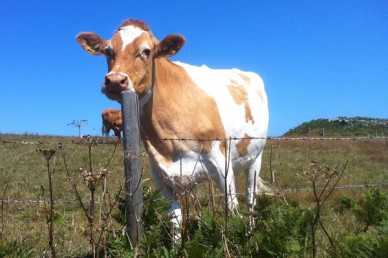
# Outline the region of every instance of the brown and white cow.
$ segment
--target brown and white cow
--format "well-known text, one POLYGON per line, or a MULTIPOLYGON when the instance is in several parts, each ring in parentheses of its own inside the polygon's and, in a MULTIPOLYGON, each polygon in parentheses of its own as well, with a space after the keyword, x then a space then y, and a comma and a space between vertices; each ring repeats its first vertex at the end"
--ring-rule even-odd
POLYGON ((102 117, 102 134, 104 134, 108 143, 109 139, 109 134, 110 130, 113 130, 115 135, 119 140, 121 139, 122 123, 122 117, 121 110, 118 110, 107 108, 105 109, 104 109, 101 115, 102 117))
POLYGON ((123 23, 110 40, 105 40, 91 32, 80 33, 76 39, 85 51, 94 55, 103 55, 107 58, 108 72, 105 76, 101 90, 109 99, 120 101, 120 93, 127 90, 136 92, 139 98, 140 112, 141 136, 150 159, 154 180, 164 196, 172 203, 171 213, 175 216, 175 222, 180 223, 181 213, 176 194, 180 191, 210 177, 216 181, 222 191, 227 193, 229 209, 237 208, 236 188, 234 178, 235 172, 245 172, 247 183, 246 196, 248 205, 254 205, 254 193, 260 192, 261 180, 259 176, 263 149, 266 141, 269 117, 267 99, 263 81, 257 74, 236 69, 211 69, 205 66, 198 67, 179 62, 171 62, 168 58, 176 54, 186 42, 182 35, 170 34, 161 41, 155 38, 147 25, 140 21, 129 19, 123 23))

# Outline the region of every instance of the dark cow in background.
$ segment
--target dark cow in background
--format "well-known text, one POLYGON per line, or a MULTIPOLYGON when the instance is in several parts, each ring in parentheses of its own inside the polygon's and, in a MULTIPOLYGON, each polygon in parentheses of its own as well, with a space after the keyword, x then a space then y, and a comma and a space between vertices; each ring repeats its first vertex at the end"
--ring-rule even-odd
POLYGON ((184 37, 176 34, 170 34, 160 41, 154 37, 148 26, 143 22, 128 18, 108 41, 91 32, 80 33, 76 38, 85 51, 91 54, 106 56, 109 72, 105 75, 101 91, 110 99, 120 101, 120 92, 127 90, 136 92, 139 98, 141 137, 150 159, 153 176, 156 184, 162 193, 172 204, 170 212, 174 216, 172 220, 179 224, 181 220, 181 211, 176 195, 203 180, 214 179, 222 191, 227 194, 228 206, 232 211, 238 206, 234 176, 238 172, 244 172, 247 180, 246 197, 248 206, 252 208, 254 204, 254 194, 261 191, 260 171, 263 151, 266 141, 269 117, 267 99, 263 81, 256 73, 243 71, 236 69, 212 69, 205 66, 198 67, 179 62, 171 62, 168 58, 176 54, 185 43, 184 37))
POLYGON ((101 115, 102 117, 102 134, 104 134, 106 138, 106 141, 109 142, 109 134, 110 130, 113 130, 115 135, 119 140, 121 139, 122 123, 122 117, 121 110, 117 110, 108 108, 104 109, 101 115))

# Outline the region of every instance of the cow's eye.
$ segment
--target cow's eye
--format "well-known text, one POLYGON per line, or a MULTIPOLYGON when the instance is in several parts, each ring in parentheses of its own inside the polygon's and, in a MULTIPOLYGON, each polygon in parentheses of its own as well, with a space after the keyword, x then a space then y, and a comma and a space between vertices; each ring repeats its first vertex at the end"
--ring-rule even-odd
POLYGON ((113 50, 111 49, 113 48, 107 47, 105 51, 105 52, 107 56, 107 57, 112 58, 114 58, 115 54, 113 50))
POLYGON ((149 48, 144 48, 141 53, 140 56, 145 59, 147 60, 149 58, 151 51, 149 48))

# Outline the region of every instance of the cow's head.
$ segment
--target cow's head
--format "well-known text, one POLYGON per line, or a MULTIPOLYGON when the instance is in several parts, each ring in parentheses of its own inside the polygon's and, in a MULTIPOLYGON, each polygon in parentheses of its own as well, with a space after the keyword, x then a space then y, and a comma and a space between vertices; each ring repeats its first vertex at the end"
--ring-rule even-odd
POLYGON ((145 23, 130 19, 123 23, 110 40, 105 40, 101 38, 96 34, 91 32, 84 32, 77 35, 76 39, 85 51, 94 55, 102 55, 106 56, 108 65, 108 72, 105 77, 101 91, 110 99, 119 101, 121 92, 127 90, 136 92, 140 98, 146 94, 151 89, 152 81, 154 60, 163 57, 169 57, 175 55, 185 43, 184 37, 174 34, 169 35, 160 42, 153 36, 149 28, 145 23))

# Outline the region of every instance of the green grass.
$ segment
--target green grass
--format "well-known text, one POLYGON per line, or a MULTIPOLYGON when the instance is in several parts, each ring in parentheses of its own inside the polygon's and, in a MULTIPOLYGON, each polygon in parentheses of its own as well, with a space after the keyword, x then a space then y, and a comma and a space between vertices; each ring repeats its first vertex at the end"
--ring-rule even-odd
MULTIPOLYGON (((46 159, 36 151, 37 145, 33 144, 21 144, 21 142, 41 142, 38 148, 55 149, 56 153, 50 161, 53 173, 54 200, 70 201, 70 203, 55 203, 57 217, 54 226, 58 257, 71 256, 81 256, 91 253, 87 236, 87 221, 77 202, 76 197, 67 179, 63 158, 65 152, 68 168, 74 178, 78 180, 78 187, 84 200, 88 200, 91 194, 83 184, 83 179, 79 172, 79 168, 89 169, 89 160, 87 144, 73 144, 82 142, 79 138, 23 135, 0 135, 0 170, 0 193, 4 200, 49 200, 46 159), (58 141, 62 143, 63 149, 58 149, 58 141), (7 141, 14 141, 17 143, 4 143, 7 141)), ((281 140, 268 140, 264 155, 261 176, 268 182, 271 178, 271 170, 275 172, 275 184, 277 188, 304 188, 311 187, 311 182, 300 177, 308 168, 308 164, 312 159, 333 169, 337 167, 340 172, 347 163, 345 171, 338 185, 348 185, 371 184, 388 182, 388 145, 384 139, 367 139, 355 141, 281 140)), ((18 247, 23 246, 23 250, 16 250, 20 257, 42 256, 49 253, 46 219, 46 206, 42 203, 10 203, 5 202, 2 206, 1 229, 1 238, 8 243, 15 243, 18 247)), ((122 144, 118 145, 112 159, 110 159, 115 148, 115 144, 99 144, 92 148, 92 168, 96 171, 110 162, 108 167, 107 190, 112 199, 124 181, 122 144)), ((297 199, 306 207, 313 207, 311 192, 285 193, 287 200, 297 199)), ((324 211, 327 216, 326 219, 335 229, 348 224, 349 228, 355 223, 333 218, 330 209, 324 211)), ((343 195, 355 197, 365 193, 368 189, 336 190, 332 200, 343 195)), ((150 176, 148 161, 144 156, 142 162, 146 185, 153 186, 150 176)), ((236 175, 239 192, 244 192, 245 179, 243 173, 236 175)), ((204 183, 196 189, 197 194, 208 195, 208 185, 204 183)), ((119 233, 122 228, 120 224, 112 220, 109 230, 119 233)), ((97 200, 101 201, 102 192, 100 188, 97 194, 97 200)), ((204 205, 209 205, 209 198, 200 201, 204 205)), ((98 204, 96 209, 102 208, 106 208, 102 204, 98 204)), ((222 209, 223 205, 219 203, 217 209, 222 209)), ((387 193, 387 187, 381 190, 387 193)))

